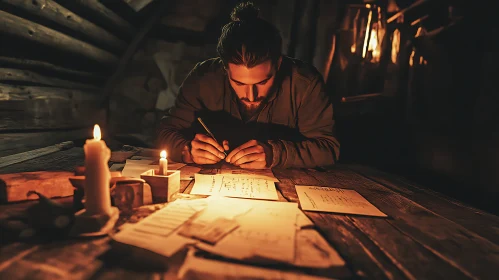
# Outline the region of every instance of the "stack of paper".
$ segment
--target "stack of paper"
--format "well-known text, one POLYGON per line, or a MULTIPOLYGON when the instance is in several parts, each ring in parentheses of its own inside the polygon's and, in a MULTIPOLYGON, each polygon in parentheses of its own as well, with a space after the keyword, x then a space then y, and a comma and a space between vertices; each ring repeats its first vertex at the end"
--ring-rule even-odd
MULTIPOLYGON (((187 200, 177 200, 164 208, 137 223, 131 225, 112 237, 115 241, 144 249, 167 258, 188 245, 194 245, 198 250, 232 260, 259 265, 274 263, 290 266, 318 269, 337 269, 339 275, 346 272, 345 262, 338 254, 313 227, 313 223, 299 209, 296 203, 241 199, 213 196, 205 199, 187 200), (230 231, 220 239, 213 243, 201 241, 194 236, 185 235, 186 230, 197 233, 202 233, 207 229, 213 229, 212 225, 219 223, 221 219, 232 222, 230 231)), ((193 270, 191 260, 184 269, 193 270)))

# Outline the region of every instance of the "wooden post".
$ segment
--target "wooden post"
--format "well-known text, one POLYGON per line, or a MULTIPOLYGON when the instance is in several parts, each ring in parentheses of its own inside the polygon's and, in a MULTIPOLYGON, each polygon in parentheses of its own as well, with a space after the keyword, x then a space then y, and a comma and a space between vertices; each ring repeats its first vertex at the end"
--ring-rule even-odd
POLYGON ((2 33, 17 37, 20 37, 24 39, 71 53, 77 55, 86 57, 97 62, 110 65, 115 64, 118 60, 116 56, 85 42, 73 38, 69 36, 28 20, 15 16, 3 11, 0 11, 0 33, 2 33))

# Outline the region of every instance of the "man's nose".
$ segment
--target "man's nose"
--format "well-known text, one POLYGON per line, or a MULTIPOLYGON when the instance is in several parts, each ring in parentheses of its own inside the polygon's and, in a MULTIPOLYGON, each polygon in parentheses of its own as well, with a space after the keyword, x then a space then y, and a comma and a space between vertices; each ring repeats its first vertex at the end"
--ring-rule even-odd
POLYGON ((256 85, 248 85, 247 97, 250 102, 253 102, 257 99, 258 95, 258 91, 256 85))

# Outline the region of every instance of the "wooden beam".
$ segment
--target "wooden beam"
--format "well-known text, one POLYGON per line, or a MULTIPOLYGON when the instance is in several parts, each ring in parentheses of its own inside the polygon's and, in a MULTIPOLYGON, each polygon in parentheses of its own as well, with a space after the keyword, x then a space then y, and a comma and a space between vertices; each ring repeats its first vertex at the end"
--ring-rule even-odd
POLYGON ((104 64, 111 65, 115 64, 118 59, 115 55, 94 46, 90 44, 76 39, 69 36, 28 20, 15 16, 3 11, 0 11, 0 32, 11 36, 20 37, 27 40, 74 54, 79 56, 83 56, 94 61, 104 64))
POLYGON ((125 52, 119 61, 118 65, 114 73, 108 80, 105 86, 104 85, 103 95, 110 96, 112 90, 116 83, 123 73, 128 63, 134 54, 147 33, 149 32, 160 19, 162 14, 166 9, 168 7, 169 1, 161 1, 159 6, 156 10, 154 14, 150 16, 137 33, 125 52))
POLYGON ((90 91, 70 89, 48 87, 26 86, 18 86, 14 85, 0 84, 0 101, 15 100, 19 101, 23 100, 27 100, 46 99, 54 98, 62 100, 91 100, 100 99, 103 98, 99 96, 97 91, 90 91))
POLYGON ((71 141, 67 141, 58 144, 34 150, 21 153, 3 157, 0 158, 0 168, 7 166, 25 161, 49 154, 59 151, 68 149, 73 147, 74 143, 71 141))
POLYGON ((0 81, 6 81, 27 82, 59 87, 66 88, 70 88, 91 89, 96 90, 97 88, 93 86, 87 84, 68 81, 56 78, 49 77, 30 71, 8 68, 0 68, 0 81))
POLYGON ((102 74, 76 70, 71 69, 55 65, 51 63, 43 61, 31 60, 22 58, 18 58, 10 57, 0 56, 0 67, 13 68, 18 68, 27 70, 31 70, 49 72, 60 74, 66 77, 75 77, 90 81, 101 82, 107 79, 102 74))
POLYGON ((87 20, 79 16, 62 6, 52 0, 4 0, 3 2, 13 6, 29 13, 58 24, 71 30, 83 35, 95 43, 100 43, 106 46, 110 47, 110 49, 120 51, 125 49, 126 43, 116 37, 107 31, 87 20))
POLYGON ((113 30, 119 30, 122 34, 127 36, 128 38, 132 38, 136 32, 136 29, 131 24, 109 9, 104 5, 97 0, 71 0, 71 2, 77 2, 81 6, 95 13, 101 20, 105 22, 108 27, 112 27, 113 30))
POLYGON ((90 126, 96 123, 105 124, 105 114, 106 110, 102 105, 105 97, 96 92, 49 87, 0 85, 0 133, 14 132, 37 129, 72 129, 90 126))

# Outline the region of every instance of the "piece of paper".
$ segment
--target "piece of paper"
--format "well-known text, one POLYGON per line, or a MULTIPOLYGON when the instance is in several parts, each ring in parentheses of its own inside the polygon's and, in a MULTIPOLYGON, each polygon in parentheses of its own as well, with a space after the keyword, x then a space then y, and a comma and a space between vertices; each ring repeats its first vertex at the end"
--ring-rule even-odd
POLYGON ((350 214, 366 215, 371 216, 387 217, 387 215, 382 212, 373 205, 357 192, 354 190, 315 186, 304 186, 296 185, 296 191, 298 195, 302 210, 313 211, 330 212, 350 214))
POLYGON ((239 175, 246 175, 250 176, 254 178, 258 178, 267 180, 275 182, 279 182, 279 181, 274 175, 271 169, 244 169, 231 165, 227 164, 223 164, 219 171, 220 174, 239 175))
POLYGON ((341 267, 345 267, 345 262, 339 255, 317 231, 313 229, 304 229, 297 232, 296 237, 296 255, 294 264, 301 267, 320 268, 341 267))
POLYGON ((207 201, 203 200, 176 200, 165 207, 159 210, 135 224, 123 228, 123 230, 112 236, 114 240, 121 243, 143 248, 164 256, 169 257, 188 244, 192 244, 196 241, 173 233, 177 229, 199 211, 203 210, 207 205, 207 201))
POLYGON ((310 275, 295 271, 286 271, 234 263, 225 262, 196 256, 196 249, 190 249, 185 259, 183 264, 180 268, 177 277, 184 280, 191 279, 260 279, 265 280, 269 279, 310 280, 320 280, 333 279, 323 277, 310 275))
POLYGON ((264 260, 276 261, 286 263, 293 263, 295 254, 295 233, 297 229, 296 223, 298 207, 296 203, 278 202, 239 199, 231 198, 219 198, 218 200, 214 199, 209 205, 192 223, 208 223, 219 217, 223 217, 235 219, 238 223, 239 227, 219 241, 213 246, 203 243, 199 243, 195 246, 205 251, 232 259, 260 262, 265 262, 264 260), (226 210, 231 208, 231 212, 226 210))
POLYGON ((195 174, 195 183, 190 193, 191 194, 212 195, 245 198, 261 199, 274 200, 278 200, 277 193, 274 182, 262 179, 254 178, 244 175, 226 175, 218 174, 214 175, 202 174, 195 174))

